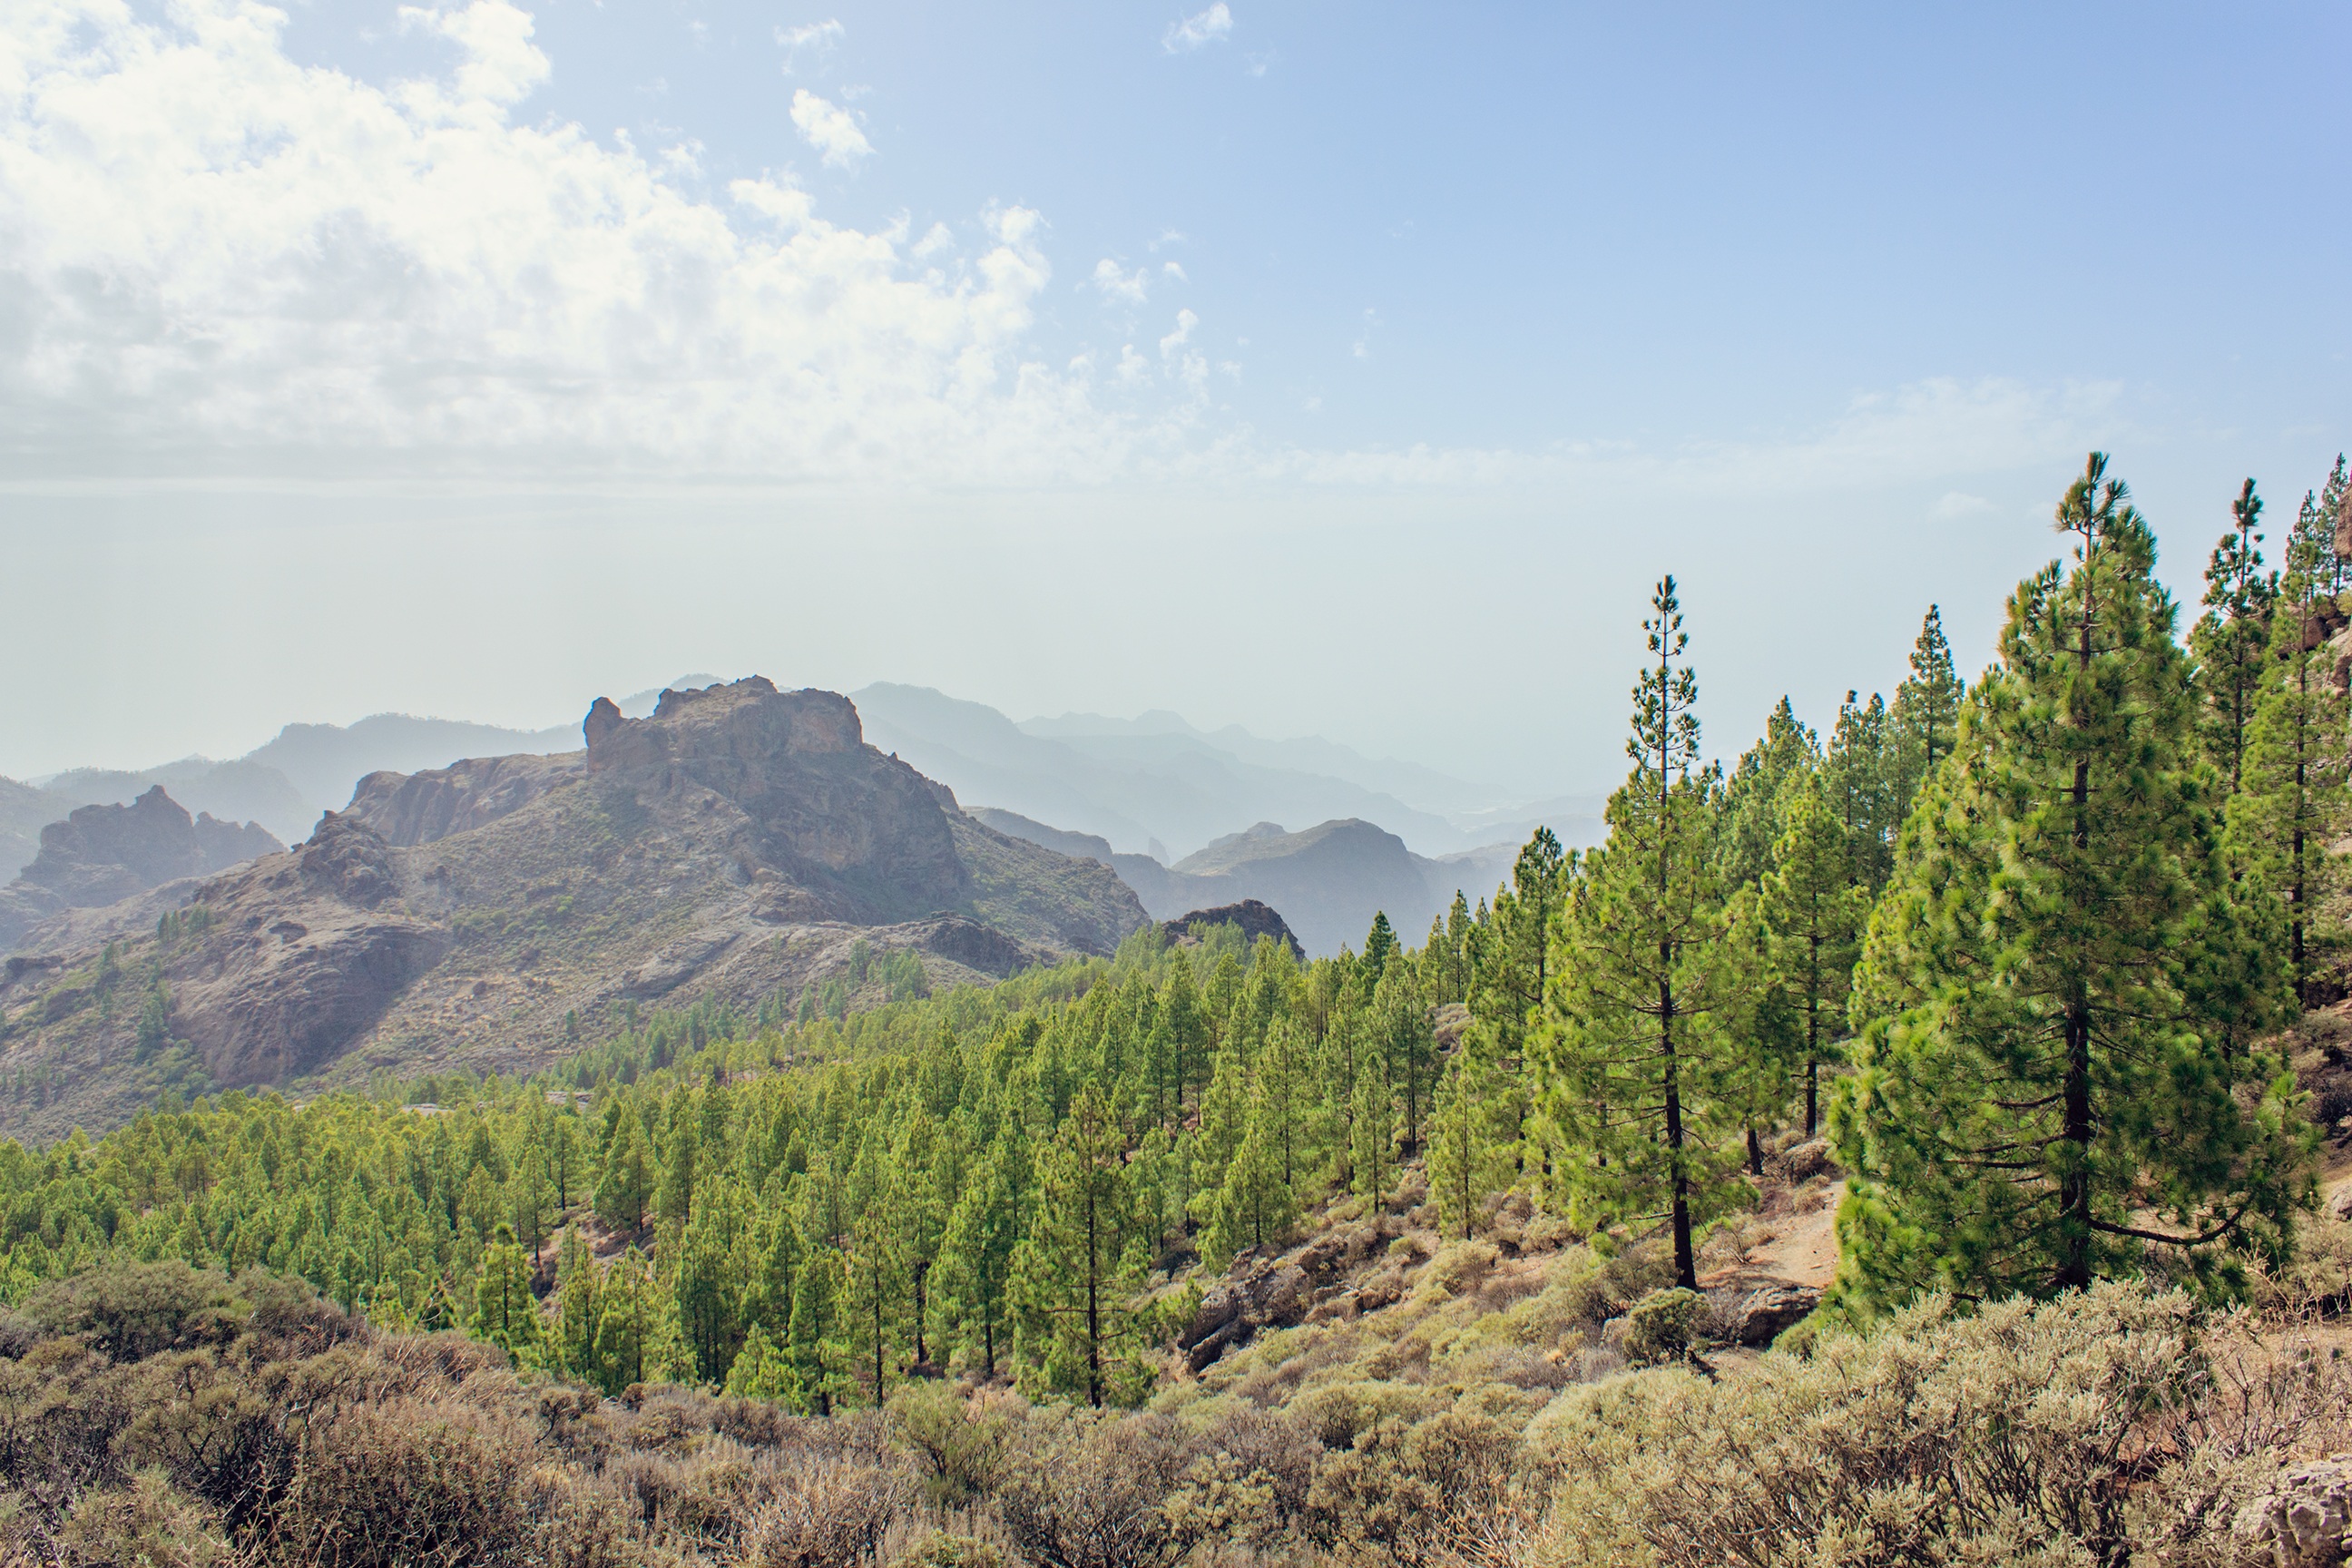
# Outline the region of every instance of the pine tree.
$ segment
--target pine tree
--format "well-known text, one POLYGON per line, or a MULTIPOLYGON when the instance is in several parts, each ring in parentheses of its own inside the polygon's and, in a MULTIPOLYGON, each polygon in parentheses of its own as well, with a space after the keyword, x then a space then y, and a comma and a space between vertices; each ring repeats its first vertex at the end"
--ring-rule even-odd
POLYGON ((1796 719, 1790 699, 1784 695, 1768 717, 1764 737, 1741 756, 1726 784, 1720 810, 1722 858, 1718 874, 1725 889, 1736 889, 1759 881, 1770 868, 1774 845, 1781 831, 1778 814, 1782 784, 1792 773, 1817 765, 1821 756, 1819 742, 1811 730, 1796 719))
POLYGON ((1400 944, 1385 910, 1376 911, 1374 921, 1368 932, 1360 960, 1362 967, 1362 983, 1368 994, 1386 973, 1390 962, 1399 952, 1400 944))
POLYGON ((1499 890, 1468 946, 1470 1024, 1465 1046, 1478 1060, 1478 1077, 1506 1100, 1499 1110, 1508 1121, 1508 1152, 1516 1169, 1524 1163, 1528 1119, 1533 1105, 1527 1075, 1528 1034, 1538 1024, 1549 975, 1551 928, 1579 862, 1549 827, 1538 827, 1516 858, 1510 884, 1499 890))
POLYGON ((723 1388, 728 1395, 775 1403, 784 1402, 791 1396, 793 1385, 792 1369, 785 1353, 771 1341, 761 1327, 754 1323, 728 1373, 723 1388))
POLYGON ((545 1336, 537 1303, 530 1290, 532 1268, 511 1226, 500 1221, 484 1252, 474 1289, 475 1306, 467 1329, 475 1338, 499 1344, 520 1367, 538 1364, 545 1336))
POLYGON ((1496 1100, 1484 1064, 1465 1049, 1458 1049, 1446 1064, 1436 1090, 1427 1156, 1433 1202, 1438 1206, 1441 1231, 1470 1237, 1476 1215, 1486 1198, 1509 1184, 1513 1176, 1509 1142, 1496 1135, 1496 1100))
POLYGON ((1000 1143, 964 1189, 949 1221, 938 1268, 940 1316, 952 1326, 944 1337, 967 1354, 977 1349, 983 1378, 994 1377, 1000 1353, 1010 1345, 1010 1309, 1013 1291, 1012 1267, 1022 1230, 1015 1180, 1017 1152, 1008 1142, 1000 1143))
POLYGON ((559 1311, 553 1355, 556 1363, 572 1375, 594 1381, 598 1373, 594 1342, 601 1319, 600 1286, 601 1272, 586 1242, 576 1227, 566 1229, 560 1255, 559 1311))
POLYGON ((596 1215, 611 1228, 632 1231, 642 1228, 653 1183, 642 1129, 637 1115, 624 1108, 611 1141, 595 1196, 596 1215))
POLYGON ((2173 639, 2174 605, 2152 576, 2154 539, 2096 453, 2058 508, 2059 529, 2074 537, 2072 566, 2054 562, 2013 594, 1997 665, 1963 708, 1954 765, 1940 772, 1906 838, 1903 871, 1874 914, 1856 980, 1857 1073, 1842 1084, 1830 1120, 1841 1158, 1854 1173, 1839 1220, 1845 1298, 1866 1310, 1933 1288, 1972 1299, 2065 1288, 2163 1262, 2227 1274, 2223 1247, 2278 1258, 2291 1245, 2290 1214, 2310 1187, 2289 1110, 2291 1083, 2275 1057, 2232 1055, 2228 1040, 2264 998, 2219 851, 2212 773, 2197 760, 2188 662, 2173 639))
POLYGON ((1874 895, 1888 877, 1903 806, 1895 798, 1899 784, 1897 761, 1890 743, 1888 718, 1883 699, 1874 693, 1866 705, 1858 703, 1856 692, 1850 690, 1839 711, 1825 761, 1824 786, 1848 833, 1850 861, 1855 879, 1874 895))
POLYGON ((632 1246, 612 1268, 599 1292, 599 1315, 593 1352, 602 1384, 608 1394, 617 1394, 634 1384, 657 1380, 657 1352, 648 1354, 656 1338, 657 1287, 644 1256, 632 1246))
POLYGON ((2263 504, 2250 478, 2231 507, 2234 526, 2222 535, 2205 570, 2204 614, 2190 633, 2190 647, 2198 665, 2199 727, 2206 757, 2216 766, 2232 795, 2239 786, 2249 731, 2266 682, 2272 604, 2279 590, 2278 574, 2262 574, 2261 533, 2256 528, 2263 504))
POLYGON ((1552 1117, 1572 1147, 1587 1154, 1564 1173, 1581 1216, 1593 1225, 1664 1213, 1670 1220, 1676 1282, 1696 1288, 1696 1233, 1749 1193, 1734 1176, 1741 1159, 1741 1097, 1734 1079, 1741 1063, 1728 1016, 1737 1005, 1735 955, 1727 952, 1712 839, 1717 775, 1700 768, 1696 675, 1682 658, 1688 641, 1673 577, 1660 582, 1644 630, 1654 664, 1639 679, 1629 752, 1634 769, 1606 806, 1609 842, 1587 859, 1560 927, 1543 1064, 1552 1117))
POLYGON ((1787 999, 1792 1054, 1803 1064, 1806 1136, 1812 1137, 1819 1122, 1819 1069, 1843 1025, 1860 932, 1868 910, 1868 895, 1852 880, 1847 855, 1849 839, 1822 790, 1818 771, 1810 770, 1789 780, 1780 815, 1784 826, 1761 889, 1760 910, 1766 938, 1770 981, 1787 999))
POLYGON ((1039 1391, 1082 1392, 1097 1408, 1129 1370, 1121 1363, 1132 1360, 1132 1300, 1141 1286, 1145 1260, 1140 1244, 1129 1249, 1122 1139, 1100 1089, 1089 1083, 1080 1090, 1038 1163, 1037 1194, 1031 1228, 1013 1268, 1024 1296, 1016 1346, 1024 1363, 1024 1383, 1039 1391))
POLYGON ((845 1356, 839 1342, 842 1327, 839 1309, 845 1284, 841 1254, 833 1247, 819 1247, 805 1259, 795 1281, 784 1352, 791 1372, 791 1400, 796 1409, 820 1415, 830 1415, 842 1384, 845 1356))
POLYGON ((2314 999, 2313 978, 2321 958, 2339 945, 2340 919, 2326 919, 2345 886, 2344 858, 2332 847, 2347 822, 2346 695, 2336 683, 2336 654, 2326 634, 2343 620, 2337 596, 2326 590, 2332 552, 2332 521, 2315 507, 2306 507, 2289 542, 2285 574, 2273 600, 2267 677, 2247 733, 2239 790, 2229 805, 2229 843, 2240 866, 2277 896, 2292 986, 2306 1005, 2314 999))
POLYGON ((1290 1184, 1284 1177, 1274 1113, 1261 1084, 1255 1084, 1240 1142, 1215 1192, 1202 1194, 1194 1202, 1203 1219, 1200 1247, 1204 1267, 1221 1271, 1237 1252, 1277 1239, 1296 1221, 1297 1209, 1290 1184))
POLYGON ((856 1345, 855 1374, 861 1383, 868 1379, 871 1407, 880 1409, 886 1396, 888 1367, 900 1341, 906 1260, 900 1245, 903 1224, 887 1201, 870 1204, 858 1215, 843 1263, 846 1291, 841 1302, 845 1330, 856 1345))
POLYGON ((1891 712, 1895 779, 1889 803, 1892 826, 1898 830, 1924 783, 1953 752, 1958 708, 1965 695, 1965 683, 1958 677, 1948 640, 1941 626, 1939 605, 1930 605, 1910 658, 1910 676, 1898 687, 1891 712))

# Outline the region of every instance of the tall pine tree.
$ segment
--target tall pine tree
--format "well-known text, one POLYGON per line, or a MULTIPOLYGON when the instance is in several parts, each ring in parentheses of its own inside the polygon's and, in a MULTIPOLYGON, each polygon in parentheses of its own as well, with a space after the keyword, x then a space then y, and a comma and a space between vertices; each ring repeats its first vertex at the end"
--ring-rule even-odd
POLYGON ((2278 1258, 2291 1246, 2291 1214, 2311 1189, 2291 1111, 2292 1082, 2275 1057, 2233 1054, 2227 1042, 2265 998, 2244 971, 2258 951, 2243 940, 2218 841, 2213 775, 2198 762, 2188 661, 2175 642, 2173 603, 2152 577, 2155 541, 2097 453, 2058 508, 2058 528, 2073 539, 2073 565, 2054 562, 2013 594, 1997 666, 1964 706, 1954 765, 1939 773, 1906 843, 1903 869, 1874 913, 1857 980, 1858 1071, 1843 1083, 1831 1119, 1842 1159, 1854 1173, 1838 1219, 1844 1297, 1865 1310, 1935 1288, 1973 1299, 2075 1287, 2146 1266, 2153 1256, 2225 1278, 2235 1252, 2278 1258))
POLYGON ((2232 527, 2219 542, 2205 570, 2204 614, 2190 633, 2190 647, 2198 665, 2199 729, 2206 757, 2215 765, 2231 794, 2239 788, 2250 730, 2267 681, 2271 610, 2279 588, 2278 574, 2263 574, 2262 534, 2256 527, 2263 508, 2253 479, 2248 478, 2232 507, 2232 527))
POLYGON ((1588 858, 1566 910, 1554 958, 1550 1023, 1540 1040, 1549 1115, 1579 1157, 1564 1172, 1581 1218, 1596 1225, 1661 1214, 1669 1220, 1676 1282, 1696 1288, 1696 1236, 1708 1222, 1745 1202, 1750 1190, 1736 1177, 1742 1152, 1741 1051, 1728 1023, 1737 1003, 1735 963, 1722 942, 1725 923, 1711 841, 1717 780, 1700 767, 1696 675, 1683 658, 1687 640, 1673 577, 1659 584, 1644 627, 1653 661, 1635 688, 1630 778, 1609 800, 1607 845, 1588 858))
POLYGON ((2285 574, 2274 600, 2267 680, 2248 731, 2239 788, 2229 807, 2230 841, 2241 866, 2277 897, 2291 983, 2305 1003, 2315 1000, 2314 979, 2325 954, 2337 946, 2341 919, 2326 919, 2344 885, 2344 858, 2332 848, 2347 820, 2347 702, 2336 680, 2336 654, 2327 634, 2344 623, 2337 595, 2326 586, 2331 574, 2333 521, 2315 506, 2306 506, 2289 542, 2285 574))

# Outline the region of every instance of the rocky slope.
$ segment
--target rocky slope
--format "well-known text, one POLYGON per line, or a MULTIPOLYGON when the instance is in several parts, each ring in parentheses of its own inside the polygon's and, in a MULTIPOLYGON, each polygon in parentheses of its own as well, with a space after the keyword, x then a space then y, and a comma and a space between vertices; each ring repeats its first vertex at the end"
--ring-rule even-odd
POLYGON ((129 805, 87 805, 41 829, 39 852, 12 884, 0 890, 0 955, 9 952, 43 921, 64 910, 109 907, 173 881, 219 871, 260 856, 282 852, 284 845, 256 822, 237 826, 201 813, 194 818, 157 784, 129 805))
POLYGON ((601 699, 584 724, 584 752, 471 761, 425 773, 373 773, 301 847, 208 879, 34 930, 0 984, 0 1129, 40 1131, 116 1122, 161 1088, 298 1084, 442 1068, 528 1069, 621 1026, 637 1006, 797 999, 849 969, 852 948, 914 952, 934 984, 988 978, 1055 954, 1111 952, 1147 915, 1112 871, 998 833, 961 813, 949 792, 864 742, 856 709, 832 692, 782 692, 757 677, 698 691, 667 691, 651 717, 632 721, 601 699), (169 1045, 139 1050, 138 1002, 109 993, 155 975, 170 999, 169 1045), (106 941, 122 942, 110 983, 98 962, 106 941))

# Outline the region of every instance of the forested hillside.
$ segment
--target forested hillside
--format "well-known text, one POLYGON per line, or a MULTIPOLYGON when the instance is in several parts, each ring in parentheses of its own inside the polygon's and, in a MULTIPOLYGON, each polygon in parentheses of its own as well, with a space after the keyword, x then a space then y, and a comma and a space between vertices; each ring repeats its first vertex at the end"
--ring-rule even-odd
MULTIPOLYGON (((538 1560, 1213 1562, 2097 1563, 2270 1561, 2283 1465, 2352 1436, 2340 1363, 2252 1312, 2332 1313, 2347 1297, 2343 1228, 2318 1214, 2321 1128, 2295 1053, 2342 990, 2346 702, 2344 465, 2304 503, 2270 572, 2251 482, 2210 567, 2204 612, 2183 637, 2147 524, 2096 455, 2056 510, 2066 556, 2016 589, 1994 666, 1964 682, 1931 607, 1896 691, 1847 701, 1821 735, 1781 703, 1732 766, 1708 763, 1675 580, 1657 584, 1606 844, 1577 854, 1539 830, 1492 896, 1311 963, 1216 927, 927 995, 861 948, 865 1012, 793 1002, 643 1012, 616 1037, 525 1079, 450 1075, 292 1103, 271 1093, 163 1101, 104 1139, 0 1146, 5 1372, 62 1408, 172 1345, 223 1390, 343 1339, 487 1469, 539 1468, 510 1518, 434 1535, 451 1562, 503 1530, 538 1560), (1717 1285, 1759 1204, 1790 1202, 1787 1154, 1845 1172, 1834 1289, 1769 1355, 1727 1352, 1717 1285), (1235 1301, 1281 1256, 1297 1271, 1296 1311, 1241 1321, 1235 1301), (123 1348, 125 1299, 183 1302, 155 1346, 123 1348), (435 1330, 496 1345, 524 1384, 446 1342, 406 1338, 435 1330)), ((125 1517, 289 1560, 373 1561, 289 1500, 373 1462, 324 1426, 280 1436, 286 1489, 236 1504, 168 1444, 125 1436, 83 1484, 125 1517)), ((28 1551, 79 1552, 84 1502, 38 1492, 30 1440, 1 1450, 28 1551)), ((388 1539, 446 1502, 376 1479, 388 1539)))

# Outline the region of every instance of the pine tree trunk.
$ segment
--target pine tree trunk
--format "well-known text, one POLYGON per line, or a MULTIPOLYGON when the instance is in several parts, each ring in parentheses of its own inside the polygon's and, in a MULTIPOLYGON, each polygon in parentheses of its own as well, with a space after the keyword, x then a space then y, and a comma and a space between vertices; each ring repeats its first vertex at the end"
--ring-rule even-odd
POLYGON ((1090 1179, 1087 1200, 1087 1329, 1088 1342, 1088 1391, 1090 1406, 1101 1408, 1098 1298, 1100 1268, 1097 1202, 1090 1179))
MULTIPOLYGON (((1683 1161, 1684 1131, 1677 1070, 1673 1038, 1674 1000, 1670 983, 1660 979, 1661 1043, 1664 1064, 1664 1124, 1672 1176, 1672 1218, 1676 1282, 1685 1289, 1696 1289, 1687 1176, 1683 1161)), ((1668 944, 1661 942, 1662 955, 1668 944)))

